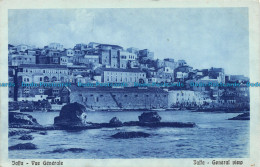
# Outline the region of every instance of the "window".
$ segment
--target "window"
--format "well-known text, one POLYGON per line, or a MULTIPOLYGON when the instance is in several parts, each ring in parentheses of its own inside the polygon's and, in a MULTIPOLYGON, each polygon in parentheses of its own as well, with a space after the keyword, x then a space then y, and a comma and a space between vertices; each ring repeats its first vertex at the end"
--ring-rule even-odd
POLYGON ((39 93, 43 93, 44 91, 44 89, 39 89, 39 93))

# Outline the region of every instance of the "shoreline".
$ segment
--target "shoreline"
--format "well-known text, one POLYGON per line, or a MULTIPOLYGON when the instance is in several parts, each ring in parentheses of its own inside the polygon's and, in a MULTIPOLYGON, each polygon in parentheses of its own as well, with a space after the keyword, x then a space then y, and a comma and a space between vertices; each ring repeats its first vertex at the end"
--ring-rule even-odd
MULTIPOLYGON (((150 112, 154 111, 159 112, 167 111, 168 112, 180 112, 184 111, 197 112, 217 113, 239 113, 250 112, 250 110, 229 109, 217 108, 210 108, 208 109, 164 109, 160 110, 146 109, 111 109, 93 110, 87 110, 87 112, 134 112, 139 111, 146 112, 150 112)), ((19 110, 12 110, 14 111, 9 110, 9 112, 18 112, 25 113, 42 112, 60 112, 60 110, 53 110, 49 111, 39 110, 34 110, 31 112, 22 112, 19 110)))

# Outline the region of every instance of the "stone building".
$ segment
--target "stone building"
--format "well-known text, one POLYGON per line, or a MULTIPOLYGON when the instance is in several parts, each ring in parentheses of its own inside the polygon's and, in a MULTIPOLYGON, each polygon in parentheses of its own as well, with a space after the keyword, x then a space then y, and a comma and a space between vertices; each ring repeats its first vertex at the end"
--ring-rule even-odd
POLYGON ((8 65, 11 66, 18 66, 22 64, 36 64, 36 57, 31 55, 28 55, 24 53, 12 53, 14 54, 9 54, 8 59, 8 65))
POLYGON ((74 55, 74 50, 72 49, 66 49, 62 52, 63 56, 73 57, 74 55))
POLYGON ((111 63, 111 67, 114 68, 119 68, 120 67, 119 58, 119 52, 120 54, 119 50, 111 49, 113 50, 110 50, 111 63))
POLYGON ((149 60, 153 60, 154 58, 154 52, 149 51, 151 50, 145 49, 144 50, 140 50, 139 52, 139 56, 140 60, 144 60, 145 61, 149 59, 149 60))
POLYGON ((63 49, 63 45, 62 45, 59 43, 50 43, 48 46, 49 49, 57 50, 62 51, 63 49))
POLYGON ((84 105, 89 108, 97 110, 121 109, 159 109, 168 107, 168 96, 167 92, 161 89, 157 88, 148 88, 144 89, 138 88, 109 88, 103 87, 93 88, 71 87, 70 100, 71 103, 76 102, 80 103, 84 105))
POLYGON ((150 83, 157 82, 155 83, 169 82, 173 82, 174 80, 174 70, 169 67, 163 67, 161 68, 160 68, 156 70, 150 70, 148 71, 149 75, 148 82, 150 83))
POLYGON ((212 79, 217 79, 219 83, 225 83, 225 76, 224 69, 222 68, 213 68, 213 67, 209 69, 208 74, 209 78, 212 79))
POLYGON ((137 60, 137 56, 136 54, 125 51, 120 51, 120 68, 133 68, 134 66, 134 64, 137 60))
POLYGON ((211 102, 211 100, 209 96, 204 96, 206 95, 202 92, 187 90, 173 90, 168 92, 168 103, 169 107, 178 106, 186 107, 193 106, 198 106, 202 105, 207 102, 211 102))
POLYGON ((24 64, 19 67, 18 77, 18 81, 28 83, 35 82, 33 83, 48 82, 53 82, 57 81, 64 82, 69 82, 69 72, 66 66, 59 65, 35 64, 28 65, 24 64))
POLYGON ((139 69, 121 69, 109 68, 105 68, 101 70, 103 70, 102 77, 102 82, 107 83, 123 83, 121 82, 128 83, 133 83, 135 82, 142 83, 146 82, 146 73, 142 71, 139 69))

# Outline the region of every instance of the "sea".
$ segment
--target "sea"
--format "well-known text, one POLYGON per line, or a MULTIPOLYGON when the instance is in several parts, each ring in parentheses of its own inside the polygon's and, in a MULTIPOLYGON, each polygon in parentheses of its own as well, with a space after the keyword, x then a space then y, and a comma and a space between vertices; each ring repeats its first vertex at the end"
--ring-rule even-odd
MULTIPOLYGON (((248 158, 250 153, 249 147, 250 127, 250 121, 232 120, 227 119, 238 115, 240 113, 201 112, 181 111, 158 111, 158 114, 162 117, 162 121, 185 122, 194 122, 197 126, 193 128, 168 128, 130 127, 93 129, 76 131, 56 130, 48 130, 46 136, 36 132, 30 133, 35 139, 28 141, 19 140, 19 136, 15 136, 9 137, 9 141, 8 145, 11 146, 21 143, 26 143, 30 142, 36 145, 38 149, 32 150, 9 150, 9 159, 106 159, 117 158, 122 159, 141 158, 248 158), (131 131, 137 131, 149 133, 149 137, 145 138, 115 139, 110 136, 120 132, 128 132, 131 131)), ((107 122, 114 117, 118 117, 122 122, 129 121, 137 121, 139 116, 143 111, 92 111, 87 113, 88 122, 107 122)), ((26 114, 32 115, 41 125, 50 125, 54 123, 54 117, 58 116, 60 112, 34 112, 26 114)))

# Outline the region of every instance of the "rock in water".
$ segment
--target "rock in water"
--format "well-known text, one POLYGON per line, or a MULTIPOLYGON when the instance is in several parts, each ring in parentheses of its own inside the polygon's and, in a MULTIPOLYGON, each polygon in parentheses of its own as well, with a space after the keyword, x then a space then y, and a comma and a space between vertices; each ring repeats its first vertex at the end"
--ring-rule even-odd
POLYGON ((117 125, 120 126, 124 124, 117 118, 117 117, 113 117, 110 121, 109 124, 113 125, 117 125))
POLYGON ((24 135, 19 138, 21 140, 33 140, 34 137, 31 135, 24 135))
POLYGON ((230 120, 250 120, 250 114, 248 111, 247 113, 239 114, 238 116, 231 118, 227 119, 230 120))
POLYGON ((22 113, 14 112, 9 112, 9 126, 10 124, 13 125, 11 124, 30 125, 39 125, 36 119, 31 116, 32 115, 22 113))
POLYGON ((47 131, 43 131, 41 132, 38 133, 42 135, 47 135, 47 131))
POLYGON ((159 116, 157 112, 145 112, 141 114, 138 118, 139 118, 139 122, 146 123, 155 122, 159 122, 161 121, 161 117, 159 116))
POLYGON ((86 114, 86 110, 85 106, 82 105, 76 102, 75 103, 71 103, 64 106, 62 108, 60 112, 59 116, 54 118, 54 124, 57 125, 71 126, 78 125, 82 125, 86 124, 86 120, 87 116, 86 114))
POLYGON ((150 136, 150 134, 142 132, 119 132, 111 136, 112 137, 118 139, 124 139, 133 138, 148 137, 150 136))
POLYGON ((37 149, 36 145, 31 143, 22 143, 24 144, 19 144, 12 146, 9 147, 9 150, 32 150, 37 149))
POLYGON ((27 129, 21 129, 9 128, 8 134, 9 138, 10 136, 23 135, 28 134, 32 132, 33 132, 33 130, 27 129))

